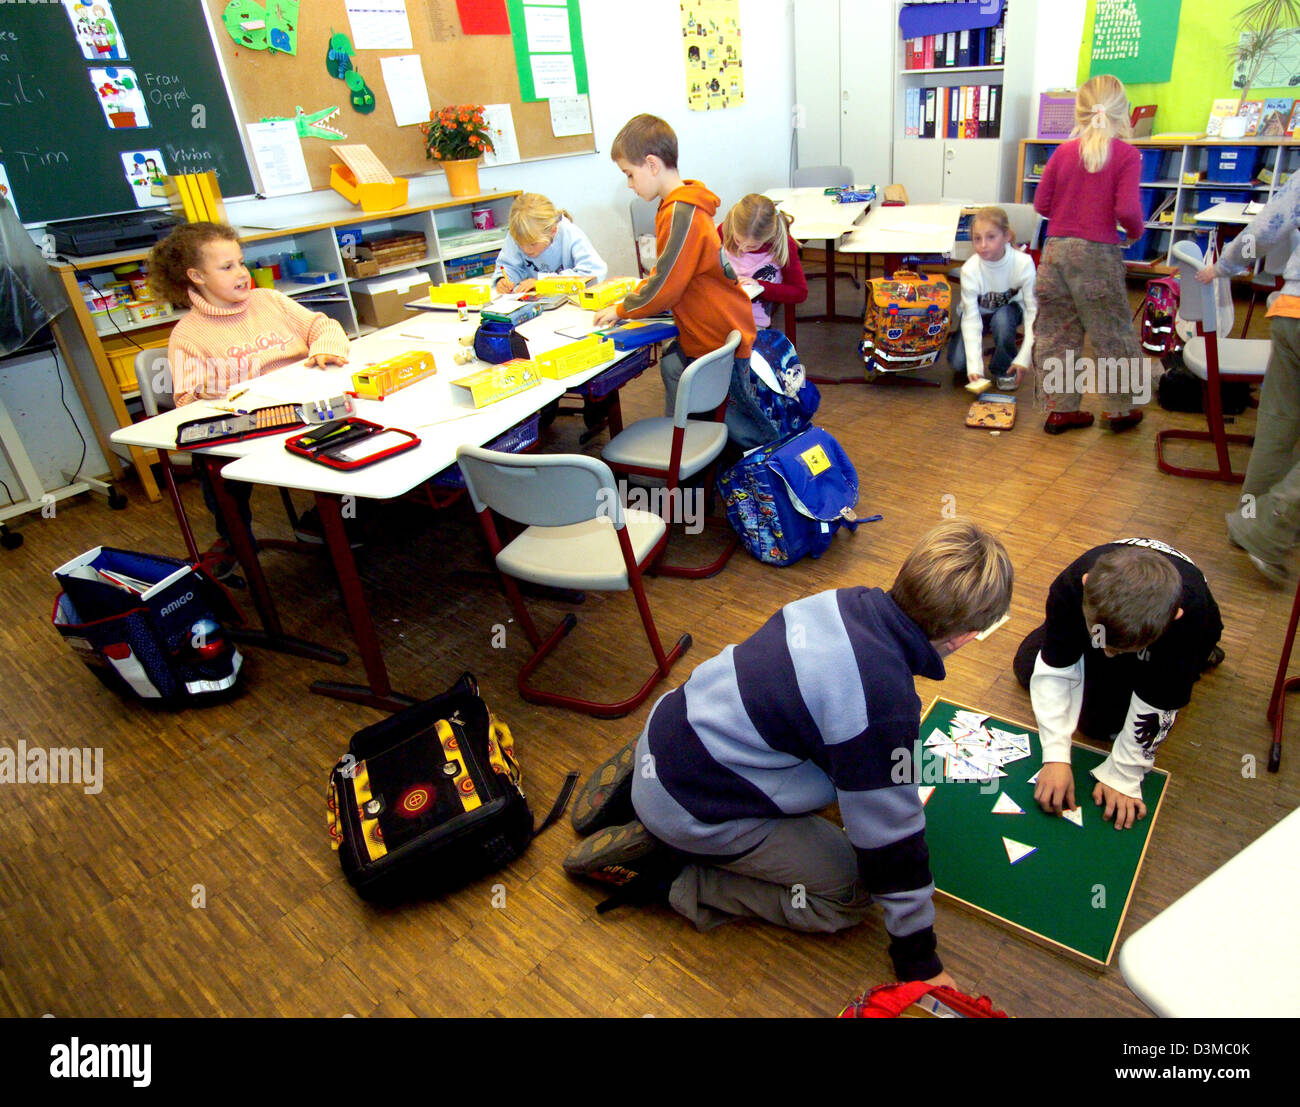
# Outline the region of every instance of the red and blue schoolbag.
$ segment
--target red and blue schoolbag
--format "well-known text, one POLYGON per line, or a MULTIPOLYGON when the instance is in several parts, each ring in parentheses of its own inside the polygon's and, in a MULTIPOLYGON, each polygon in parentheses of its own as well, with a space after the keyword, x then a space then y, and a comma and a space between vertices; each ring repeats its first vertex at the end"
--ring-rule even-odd
POLYGON ((858 499, 858 480, 855 468, 838 442, 822 428, 810 427, 750 451, 717 479, 728 519, 748 551, 762 562, 785 567, 806 556, 819 557, 829 546, 840 525, 855 531, 858 519, 853 509, 858 499))
POLYGON ((1179 354, 1184 344, 1176 329, 1175 323, 1180 303, 1180 281, 1175 275, 1148 281, 1140 314, 1141 324, 1141 344, 1144 351, 1153 357, 1164 359, 1179 354))
POLYGON ((754 448, 810 426, 820 403, 820 392, 807 376, 793 345, 785 335, 772 329, 760 329, 754 340, 748 373, 733 380, 730 390, 727 423, 731 440, 742 449, 754 448))

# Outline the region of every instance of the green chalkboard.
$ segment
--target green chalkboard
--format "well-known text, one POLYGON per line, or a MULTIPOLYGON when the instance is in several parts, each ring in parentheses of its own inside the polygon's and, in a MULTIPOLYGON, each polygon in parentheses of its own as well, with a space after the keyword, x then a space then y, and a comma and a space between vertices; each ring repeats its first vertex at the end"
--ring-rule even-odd
MULTIPOLYGON (((1076 799, 1084 813, 1082 829, 1064 818, 1043 813, 1033 799, 1034 785, 1027 782, 1041 767, 1041 747, 1036 729, 990 716, 984 725, 1030 735, 1031 756, 1002 766, 1006 775, 993 786, 974 782, 942 782, 942 761, 923 748, 918 784, 935 786, 925 806, 930 863, 939 892, 1097 963, 1109 964, 1169 776, 1159 769, 1149 773, 1142 787, 1148 815, 1126 830, 1116 831, 1090 799, 1094 782, 1088 774, 1105 756, 1076 742, 1072 757, 1076 799), (1011 865, 1003 837, 1037 849, 1011 865), (1023 814, 994 814, 1001 792, 1023 809, 1023 814)), ((921 721, 920 738, 923 743, 935 728, 947 732, 956 710, 974 710, 937 697, 921 721)))
POLYGON ((23 222, 30 223, 134 210, 161 203, 149 196, 149 180, 163 174, 215 170, 224 196, 250 195, 254 188, 201 0, 65 0, 61 3, 0 3, 0 186, 6 187, 23 222))

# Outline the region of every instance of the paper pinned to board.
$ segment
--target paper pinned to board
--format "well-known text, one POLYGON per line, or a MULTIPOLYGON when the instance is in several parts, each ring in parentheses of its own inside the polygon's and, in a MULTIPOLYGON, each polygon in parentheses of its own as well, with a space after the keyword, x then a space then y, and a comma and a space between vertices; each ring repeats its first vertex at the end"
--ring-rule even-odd
POLYGON ((511 104, 485 104, 483 111, 485 127, 489 132, 494 147, 493 151, 485 151, 483 157, 484 166, 493 166, 518 163, 521 159, 511 104))
POLYGON ((397 127, 416 125, 430 120, 431 107, 427 86, 420 56, 415 54, 382 57, 380 61, 382 74, 397 127))
POLYGON ((549 101, 553 137, 568 137, 589 134, 593 132, 591 120, 589 100, 585 94, 573 96, 552 96, 549 101))

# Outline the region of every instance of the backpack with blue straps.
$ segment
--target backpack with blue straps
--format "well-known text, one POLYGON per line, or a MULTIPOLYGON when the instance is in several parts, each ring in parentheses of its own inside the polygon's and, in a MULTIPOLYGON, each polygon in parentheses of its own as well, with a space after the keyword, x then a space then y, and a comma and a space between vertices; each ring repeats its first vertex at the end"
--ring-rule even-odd
POLYGON ((829 546, 840 525, 855 531, 857 524, 858 479, 855 468, 838 442, 822 428, 810 427, 750 451, 719 477, 718 488, 728 519, 748 551, 761 562, 784 567, 806 556, 819 557, 829 546))
POLYGON ((742 449, 751 449, 808 427, 820 403, 820 391, 808 378, 793 345, 785 335, 772 329, 760 329, 754 340, 748 374, 733 376, 726 418, 730 440, 742 449))

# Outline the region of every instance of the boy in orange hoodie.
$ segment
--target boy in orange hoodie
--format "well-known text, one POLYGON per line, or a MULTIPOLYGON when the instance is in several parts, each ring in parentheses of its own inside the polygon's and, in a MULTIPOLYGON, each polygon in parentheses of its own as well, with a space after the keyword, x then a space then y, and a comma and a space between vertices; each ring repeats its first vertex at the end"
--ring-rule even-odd
POLYGON ((689 362, 723 345, 732 329, 742 334, 736 353, 727 423, 733 439, 746 448, 762 441, 752 440, 738 383, 749 371, 749 360, 756 328, 749 300, 729 268, 724 268, 720 240, 713 221, 720 200, 700 182, 682 179, 677 167, 677 139, 671 127, 658 117, 642 113, 628 122, 616 136, 610 156, 627 178, 629 187, 643 200, 660 200, 656 218, 657 261, 651 275, 618 305, 600 311, 595 318, 596 327, 608 326, 622 319, 643 318, 670 310, 680 335, 661 358, 660 366, 666 392, 666 415, 673 416, 678 382, 689 362))

